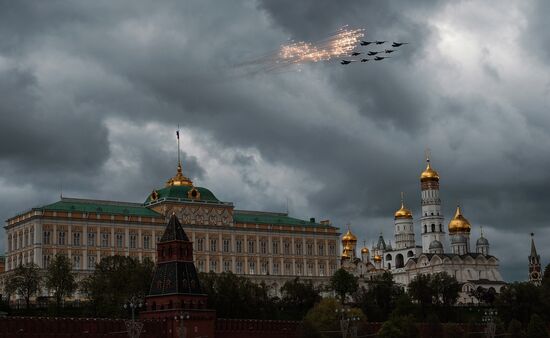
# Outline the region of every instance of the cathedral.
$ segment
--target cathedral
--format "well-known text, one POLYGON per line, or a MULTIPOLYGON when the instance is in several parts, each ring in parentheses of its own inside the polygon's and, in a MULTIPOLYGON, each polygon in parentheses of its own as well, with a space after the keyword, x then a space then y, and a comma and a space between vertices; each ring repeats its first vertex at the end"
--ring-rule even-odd
POLYGON ((341 257, 342 267, 358 276, 363 281, 389 270, 392 274, 395 282, 405 287, 419 274, 430 274, 445 272, 456 278, 462 286, 458 303, 476 303, 476 299, 470 296, 470 292, 481 287, 496 292, 505 284, 499 271, 499 260, 490 254, 489 242, 480 228, 481 236, 475 241, 475 249, 470 246, 471 225, 458 205, 453 216, 445 229, 439 190, 440 175, 432 167, 428 156, 426 169, 420 174, 421 198, 421 215, 419 221, 421 236, 421 245, 417 245, 415 238, 415 222, 412 212, 405 205, 402 194, 401 207, 394 213, 394 244, 387 243, 381 234, 376 243, 369 249, 366 245, 360 249, 360 256, 356 256, 357 238, 349 228, 342 238, 343 253, 341 257), (446 241, 449 234, 449 242, 446 241), (450 251, 444 248, 450 247, 450 251))

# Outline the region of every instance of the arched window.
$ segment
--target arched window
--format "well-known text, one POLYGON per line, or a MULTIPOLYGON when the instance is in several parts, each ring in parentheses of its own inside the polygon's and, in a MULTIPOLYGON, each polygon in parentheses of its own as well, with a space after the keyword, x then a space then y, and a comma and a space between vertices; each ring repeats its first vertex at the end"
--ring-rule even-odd
POLYGON ((431 224, 431 231, 434 232, 435 232, 435 224, 431 224))
POLYGON ((424 228, 424 233, 427 233, 427 226, 425 223, 424 228))
POLYGON ((388 255, 387 253, 386 258, 387 261, 392 260, 392 257, 389 253, 388 255))
POLYGON ((388 263, 387 267, 388 265, 388 269, 391 269, 391 263, 388 263))
POLYGON ((408 251, 407 256, 408 257, 413 257, 414 255, 413 251, 408 251))
POLYGON ((442 232, 443 232, 442 228, 442 224, 439 224, 439 231, 442 232))
POLYGON ((404 258, 402 254, 397 254, 396 257, 396 262, 395 264, 396 268, 402 268, 404 265, 404 258))

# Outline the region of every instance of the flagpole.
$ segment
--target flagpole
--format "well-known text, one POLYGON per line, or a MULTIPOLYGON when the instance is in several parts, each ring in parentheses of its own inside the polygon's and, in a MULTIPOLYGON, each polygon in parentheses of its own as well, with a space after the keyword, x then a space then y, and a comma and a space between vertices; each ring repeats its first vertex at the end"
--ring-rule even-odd
POLYGON ((177 135, 177 140, 178 156, 178 164, 179 166, 181 162, 180 161, 180 146, 179 129, 179 125, 178 123, 178 128, 176 133, 177 135))

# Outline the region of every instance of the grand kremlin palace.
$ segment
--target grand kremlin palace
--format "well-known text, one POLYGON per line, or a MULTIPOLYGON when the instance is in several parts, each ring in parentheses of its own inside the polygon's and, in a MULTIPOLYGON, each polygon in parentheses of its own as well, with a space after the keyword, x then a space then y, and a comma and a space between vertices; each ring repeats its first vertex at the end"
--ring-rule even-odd
POLYGON ((232 272, 277 287, 288 280, 300 276, 306 277, 316 283, 325 283, 340 265, 338 229, 326 221, 316 222, 313 217, 308 221, 291 217, 284 213, 236 210, 232 202, 222 202, 208 189, 196 186, 182 172, 182 163, 178 161, 177 174, 168 180, 163 188, 153 191, 143 203, 79 199, 62 197, 59 201, 18 214, 6 220, 6 274, 22 263, 32 262, 45 269, 56 254, 66 254, 81 277, 90 273, 102 258, 111 255, 122 255, 155 261, 156 244, 163 232, 168 218, 175 212, 194 245, 195 264, 200 272, 232 272))

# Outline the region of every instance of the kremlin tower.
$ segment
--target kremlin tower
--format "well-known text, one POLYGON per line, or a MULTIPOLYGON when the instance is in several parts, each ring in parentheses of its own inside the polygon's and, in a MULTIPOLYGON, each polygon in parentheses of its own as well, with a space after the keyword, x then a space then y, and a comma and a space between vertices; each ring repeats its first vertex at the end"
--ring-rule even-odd
POLYGON ((443 230, 443 222, 444 218, 441 209, 441 202, 439 194, 439 175, 431 166, 429 157, 427 155, 427 167, 421 174, 420 178, 421 184, 421 204, 422 208, 421 223, 422 245, 422 253, 430 253, 430 244, 435 241, 442 243, 446 242, 444 238, 445 234, 443 230))
POLYGON ((395 249, 397 250, 410 248, 415 247, 415 237, 413 225, 413 219, 412 212, 404 206, 403 193, 401 193, 401 208, 395 212, 394 216, 395 234, 395 249))

